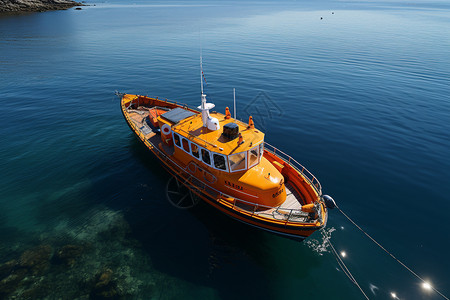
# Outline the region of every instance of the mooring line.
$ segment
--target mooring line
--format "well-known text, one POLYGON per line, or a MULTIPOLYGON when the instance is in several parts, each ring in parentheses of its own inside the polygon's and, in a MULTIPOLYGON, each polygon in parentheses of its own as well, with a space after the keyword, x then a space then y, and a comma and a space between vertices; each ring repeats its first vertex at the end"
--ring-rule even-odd
POLYGON ((417 278, 425 284, 427 284, 438 294, 443 298, 447 300, 449 300, 449 298, 444 295, 438 290, 433 286, 431 285, 410 268, 407 266, 390 252, 386 249, 378 242, 373 238, 357 224, 346 214, 336 205, 336 207, 350 222, 362 232, 370 239, 379 247, 388 254, 397 262, 406 269, 417 278))
POLYGON ((332 244, 328 236, 327 236, 325 232, 323 235, 330 246, 335 257, 341 269, 344 273, 358 288, 367 300, 369 300, 369 298, 361 287, 348 268, 345 263, 340 257, 338 253, 332 244))

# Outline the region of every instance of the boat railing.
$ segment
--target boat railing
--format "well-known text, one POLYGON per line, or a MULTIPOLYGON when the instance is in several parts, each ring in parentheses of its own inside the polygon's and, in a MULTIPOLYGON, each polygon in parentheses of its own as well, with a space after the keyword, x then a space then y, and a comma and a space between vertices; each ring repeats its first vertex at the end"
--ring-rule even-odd
MULTIPOLYGON (((128 102, 129 104, 129 106, 125 108, 129 108, 134 104, 140 105, 140 97, 144 97, 161 101, 168 103, 177 105, 182 106, 182 107, 191 109, 192 110, 196 110, 187 104, 182 102, 179 102, 167 99, 168 98, 162 99, 156 97, 145 95, 135 95, 135 97, 128 102)), ((120 99, 127 93, 121 93, 116 91, 115 95, 116 94, 120 99)))
POLYGON ((266 142, 264 142, 264 149, 280 158, 281 159, 303 175, 304 175, 305 179, 310 183, 318 194, 320 197, 322 194, 322 188, 320 183, 316 177, 308 170, 302 165, 293 158, 287 154, 275 147, 266 142))
POLYGON ((138 96, 141 97, 146 97, 152 99, 154 99, 168 103, 177 105, 194 110, 196 110, 188 105, 188 104, 181 102, 174 101, 166 98, 165 99, 161 99, 156 96, 155 97, 146 95, 145 96, 141 95, 138 96))
MULTIPOLYGON (((136 95, 133 99, 129 101, 129 105, 127 109, 131 107, 131 105, 136 104, 134 101, 137 99, 137 103, 139 106, 139 97, 146 97, 152 99, 154 99, 168 103, 182 106, 183 108, 192 110, 197 111, 195 107, 191 107, 191 106, 185 103, 173 101, 166 98, 164 99, 160 99, 157 97, 145 95, 146 96, 140 95, 136 95)), ((203 139, 190 133, 190 132, 186 131, 181 128, 177 129, 181 131, 182 131, 189 135, 190 136, 203 142, 205 145, 208 144, 216 148, 218 147, 217 145, 203 139)), ((235 119, 234 120, 235 123, 239 123, 241 126, 246 127, 249 125, 241 120, 235 119)), ((116 96, 117 94, 120 98, 121 97, 126 94, 116 92, 116 96)))
MULTIPOLYGON (((210 200, 223 203, 227 202, 232 209, 250 213, 252 217, 256 214, 261 217, 271 220, 274 219, 284 221, 285 225, 289 222, 315 223, 315 220, 308 221, 307 214, 300 209, 293 209, 283 208, 280 206, 276 207, 268 206, 237 198, 222 192, 208 185, 204 182, 199 180, 190 173, 187 168, 181 166, 167 155, 160 149, 152 144, 145 136, 145 135, 129 117, 126 113, 123 113, 128 123, 147 147, 153 150, 155 154, 165 161, 169 162, 180 172, 174 171, 175 175, 184 185, 188 184, 195 194, 200 195, 200 191, 208 196, 210 200)), ((271 147, 276 151, 270 151, 273 153, 278 150, 277 154, 281 152, 273 146, 269 145, 271 147)), ((122 109, 125 112, 126 106, 122 103, 122 109)), ((319 222, 321 223, 322 216, 319 213, 319 222)))

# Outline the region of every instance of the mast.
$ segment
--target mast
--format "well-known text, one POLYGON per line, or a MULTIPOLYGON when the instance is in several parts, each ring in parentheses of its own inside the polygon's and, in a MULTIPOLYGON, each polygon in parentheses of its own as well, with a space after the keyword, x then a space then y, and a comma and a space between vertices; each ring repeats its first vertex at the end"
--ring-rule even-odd
MULTIPOLYGON (((201 109, 203 110, 205 109, 206 101, 206 95, 204 94, 203 85, 203 77, 202 60, 202 54, 200 54, 200 64, 201 88, 201 109)), ((206 126, 205 119, 204 121, 205 126, 206 126)))
POLYGON ((233 92, 234 106, 234 119, 236 119, 236 105, 235 92, 235 88, 233 88, 233 92))
POLYGON ((202 54, 200 54, 200 75, 201 79, 200 77, 201 81, 201 93, 203 96, 203 77, 202 62, 202 54))
POLYGON ((206 95, 204 94, 203 85, 203 80, 204 78, 202 64, 202 56, 200 53, 200 64, 201 86, 201 104, 202 105, 197 108, 201 110, 203 126, 204 127, 208 128, 210 130, 219 130, 220 128, 219 122, 217 118, 212 118, 209 114, 209 110, 215 107, 216 106, 212 103, 206 103, 206 95))

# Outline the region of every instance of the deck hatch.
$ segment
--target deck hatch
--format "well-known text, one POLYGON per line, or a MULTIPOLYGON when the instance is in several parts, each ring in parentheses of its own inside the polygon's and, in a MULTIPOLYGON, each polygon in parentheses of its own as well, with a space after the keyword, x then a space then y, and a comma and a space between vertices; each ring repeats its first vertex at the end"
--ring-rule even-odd
POLYGON ((191 116, 195 115, 195 113, 178 107, 167 112, 162 114, 161 117, 162 117, 171 122, 176 123, 191 116))
POLYGON ((223 134, 227 139, 232 140, 238 137, 239 135, 239 126, 235 123, 228 123, 223 126, 223 134))

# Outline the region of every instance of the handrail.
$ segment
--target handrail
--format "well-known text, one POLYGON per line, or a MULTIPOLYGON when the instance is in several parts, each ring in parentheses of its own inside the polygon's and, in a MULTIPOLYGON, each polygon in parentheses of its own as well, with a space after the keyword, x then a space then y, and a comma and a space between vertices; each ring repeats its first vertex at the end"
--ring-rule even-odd
MULTIPOLYGON (((301 216, 302 220, 295 220, 303 211, 300 209, 294 209, 282 208, 281 205, 277 207, 269 206, 256 203, 237 198, 222 192, 208 185, 195 177, 192 177, 187 168, 182 167, 163 152, 157 147, 150 143, 150 141, 146 139, 143 133, 141 137, 141 131, 129 117, 125 112, 126 108, 123 102, 122 104, 122 109, 127 120, 144 144, 154 150, 156 154, 160 156, 165 160, 170 162, 187 175, 204 185, 202 189, 199 185, 195 185, 189 178, 186 179, 192 187, 201 189, 206 193, 214 200, 218 202, 226 200, 222 198, 229 198, 233 199, 233 204, 232 208, 235 209, 244 210, 253 215, 257 209, 263 208, 267 210, 275 209, 270 213, 272 214, 260 212, 257 215, 270 220, 276 219, 277 220, 282 220, 275 218, 274 214, 285 215, 285 214, 279 212, 279 210, 289 213, 287 218, 282 221, 288 222, 305 223, 315 223, 315 220, 311 220, 314 222, 306 222, 305 216, 301 216), (252 212, 244 209, 235 204, 240 203, 246 205, 253 206, 252 212), (206 187, 210 190, 214 191, 218 194, 215 196, 207 191, 206 187), (272 216, 272 218, 268 218, 263 214, 272 216)), ((293 159, 285 162, 289 163, 289 164, 300 172, 295 166, 290 163, 290 161, 294 161, 311 175, 316 180, 320 188, 320 184, 315 177, 300 164, 293 159)), ((273 154, 277 150, 286 156, 289 156, 271 145, 267 143, 264 144, 274 149, 273 154)), ((322 219, 321 212, 319 209, 319 223, 322 219)), ((309 182, 309 177, 305 176, 309 182)), ((272 151, 266 149, 267 151, 272 152, 272 151)), ((281 156, 280 158, 285 161, 281 156)), ((314 189, 315 187, 313 183, 314 189)))
MULTIPOLYGON (((196 110, 195 109, 191 107, 187 104, 182 102, 179 102, 167 99, 168 98, 162 99, 157 98, 159 97, 154 97, 146 95, 134 95, 137 96, 130 101, 131 102, 132 102, 137 98, 141 97, 145 97, 150 99, 162 101, 168 103, 177 105, 188 108, 194 110, 196 110)), ((122 96, 127 94, 123 94, 119 93, 122 97, 124 97, 122 96)))
POLYGON ((302 165, 293 158, 287 154, 275 147, 266 142, 264 142, 264 149, 280 158, 281 159, 299 172, 304 175, 304 178, 311 184, 318 194, 320 197, 322 194, 322 188, 320 183, 316 177, 308 170, 302 165))

